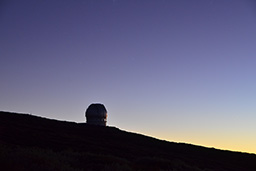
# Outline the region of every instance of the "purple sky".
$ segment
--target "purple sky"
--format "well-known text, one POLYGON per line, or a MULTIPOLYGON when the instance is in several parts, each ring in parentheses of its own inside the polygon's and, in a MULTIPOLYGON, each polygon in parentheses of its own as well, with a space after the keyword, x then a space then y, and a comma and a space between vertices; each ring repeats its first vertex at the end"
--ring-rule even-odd
POLYGON ((256 123, 256 2, 252 0, 124 0, 75 0, 5 0, 0 2, 0 106, 0 110, 27 113, 45 117, 78 122, 85 122, 84 112, 90 103, 97 102, 104 103, 109 112, 108 125, 115 126, 125 130, 144 134, 171 141, 191 143, 218 148, 256 153, 256 123))

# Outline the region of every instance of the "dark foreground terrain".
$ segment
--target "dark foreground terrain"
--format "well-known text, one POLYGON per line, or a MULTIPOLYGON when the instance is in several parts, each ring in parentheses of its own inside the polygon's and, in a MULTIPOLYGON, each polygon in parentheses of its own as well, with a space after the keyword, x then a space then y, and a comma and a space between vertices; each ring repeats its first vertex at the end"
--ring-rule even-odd
POLYGON ((48 119, 25 114, 20 114, 4 112, 0 112, 0 170, 34 170, 38 171, 57 170, 101 170, 105 171, 134 170, 161 170, 184 171, 252 171, 256 171, 256 155, 254 154, 226 151, 180 143, 169 142, 133 133, 126 132, 113 127, 90 126, 83 123, 75 123, 48 119))

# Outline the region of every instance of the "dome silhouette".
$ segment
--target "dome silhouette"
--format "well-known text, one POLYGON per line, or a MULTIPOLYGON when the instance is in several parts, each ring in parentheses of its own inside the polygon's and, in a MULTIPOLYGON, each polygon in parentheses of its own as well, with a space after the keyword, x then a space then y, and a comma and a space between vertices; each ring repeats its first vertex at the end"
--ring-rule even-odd
POLYGON ((104 105, 102 104, 98 104, 99 103, 95 104, 91 104, 87 109, 85 113, 86 118, 87 122, 87 124, 93 125, 106 126, 107 118, 107 111, 104 105))

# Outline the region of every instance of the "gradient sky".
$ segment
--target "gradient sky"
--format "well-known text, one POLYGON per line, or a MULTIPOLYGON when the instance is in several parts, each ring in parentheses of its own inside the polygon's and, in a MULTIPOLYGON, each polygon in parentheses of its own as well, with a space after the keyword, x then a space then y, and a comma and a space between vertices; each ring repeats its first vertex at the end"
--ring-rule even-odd
POLYGON ((223 149, 256 153, 256 28, 256 2, 251 0, 77 0, 1 0, 0 5, 0 110, 32 114, 49 118, 78 122, 85 122, 84 112, 91 103, 99 102, 104 104, 108 111, 108 125, 170 141, 183 142, 223 149))

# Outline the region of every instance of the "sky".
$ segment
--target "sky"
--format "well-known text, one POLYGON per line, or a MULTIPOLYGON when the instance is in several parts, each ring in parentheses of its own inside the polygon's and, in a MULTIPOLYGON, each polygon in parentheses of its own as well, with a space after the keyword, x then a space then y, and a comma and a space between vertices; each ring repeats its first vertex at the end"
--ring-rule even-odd
POLYGON ((256 47, 256 2, 252 0, 100 0, 1 0, 0 8, 0 110, 23 113, 27 113, 48 118, 76 122, 86 122, 85 115, 86 108, 92 103, 103 103, 108 111, 108 119, 107 124, 127 131, 134 132, 174 142, 181 142, 228 150, 256 153, 256 104, 256 47))

